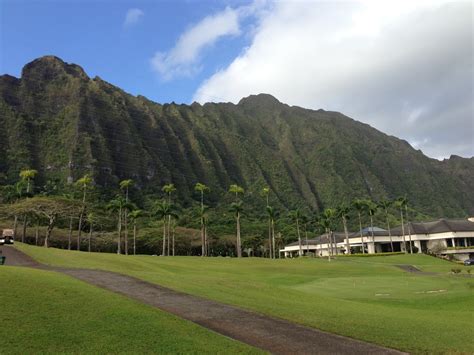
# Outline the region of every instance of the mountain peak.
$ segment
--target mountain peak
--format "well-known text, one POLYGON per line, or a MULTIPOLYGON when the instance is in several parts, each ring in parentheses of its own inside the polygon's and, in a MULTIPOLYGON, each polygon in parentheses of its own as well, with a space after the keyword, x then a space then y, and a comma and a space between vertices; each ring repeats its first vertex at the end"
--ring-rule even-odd
POLYGON ((75 64, 71 64, 64 62, 61 58, 51 55, 47 55, 34 60, 23 67, 22 74, 22 79, 30 79, 30 78, 49 81, 61 76, 68 75, 78 78, 88 80, 89 78, 83 69, 83 68, 75 64))
POLYGON ((260 93, 260 94, 253 95, 243 98, 239 101, 238 105, 266 105, 264 106, 270 105, 272 106, 281 104, 281 102, 273 96, 269 94, 264 93, 260 93))

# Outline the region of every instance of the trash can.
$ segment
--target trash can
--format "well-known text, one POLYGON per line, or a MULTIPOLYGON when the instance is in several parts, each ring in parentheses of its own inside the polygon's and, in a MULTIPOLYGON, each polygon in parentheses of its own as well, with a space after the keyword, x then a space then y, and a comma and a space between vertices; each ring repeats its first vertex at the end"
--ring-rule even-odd
POLYGON ((0 256, 0 265, 4 265, 5 263, 6 257, 4 256, 0 256))

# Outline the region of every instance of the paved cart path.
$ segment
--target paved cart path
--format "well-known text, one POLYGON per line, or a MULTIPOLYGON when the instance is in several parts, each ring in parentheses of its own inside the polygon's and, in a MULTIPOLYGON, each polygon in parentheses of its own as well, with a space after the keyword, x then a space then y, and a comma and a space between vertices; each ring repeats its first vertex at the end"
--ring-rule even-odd
POLYGON ((168 312, 224 335, 275 354, 401 354, 401 352, 345 337, 328 333, 280 319, 260 314, 210 300, 176 291, 131 277, 116 273, 98 270, 59 268, 42 265, 36 262, 26 255, 11 247, 4 247, 3 255, 7 257, 6 265, 11 265, 35 267, 64 273, 93 285, 118 293, 168 312))

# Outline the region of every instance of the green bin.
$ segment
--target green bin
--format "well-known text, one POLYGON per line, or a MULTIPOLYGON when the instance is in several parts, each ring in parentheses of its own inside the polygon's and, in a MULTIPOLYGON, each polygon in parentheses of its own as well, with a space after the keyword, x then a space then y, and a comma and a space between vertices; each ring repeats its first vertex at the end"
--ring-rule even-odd
POLYGON ((0 256, 0 265, 4 265, 5 263, 6 257, 4 256, 0 256))

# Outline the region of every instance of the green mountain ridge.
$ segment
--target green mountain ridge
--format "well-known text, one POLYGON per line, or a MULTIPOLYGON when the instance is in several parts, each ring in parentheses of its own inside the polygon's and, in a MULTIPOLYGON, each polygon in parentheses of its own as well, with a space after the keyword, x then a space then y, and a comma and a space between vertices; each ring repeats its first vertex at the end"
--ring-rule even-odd
POLYGON ((79 65, 65 63, 55 56, 45 56, 25 65, 20 79, 7 75, 0 76, 0 178, 0 183, 15 181, 21 168, 29 167, 39 170, 38 182, 45 183, 49 178, 70 182, 90 172, 98 185, 115 189, 120 179, 133 178, 144 192, 159 191, 163 183, 172 182, 178 187, 178 196, 186 206, 195 197, 194 184, 199 181, 211 186, 210 203, 218 204, 230 184, 237 183, 246 189, 248 199, 258 203, 262 200, 258 192, 267 185, 271 188, 273 203, 286 207, 304 206, 319 210, 326 207, 333 207, 357 197, 390 198, 407 195, 414 208, 433 217, 474 215, 474 158, 452 157, 443 161, 437 161, 412 148, 407 142, 386 134, 337 112, 311 110, 284 104, 268 94, 253 95, 242 99, 237 105, 230 103, 157 104, 142 96, 133 96, 97 77, 90 79, 79 65))

